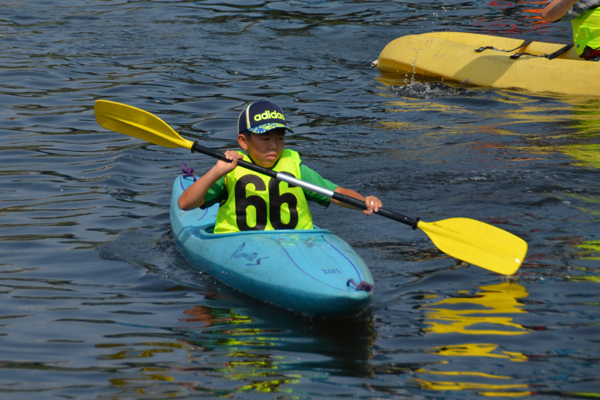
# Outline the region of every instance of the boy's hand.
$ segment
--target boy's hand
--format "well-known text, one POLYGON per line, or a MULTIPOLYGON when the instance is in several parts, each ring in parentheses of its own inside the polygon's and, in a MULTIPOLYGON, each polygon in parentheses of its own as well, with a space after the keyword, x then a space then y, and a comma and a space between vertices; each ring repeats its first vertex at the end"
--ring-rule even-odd
POLYGON ((183 210, 190 210, 196 208, 205 204, 205 197, 210 187, 223 176, 234 169, 238 164, 238 160, 244 157, 235 151, 230 150, 225 153, 225 158, 232 161, 230 162, 219 160, 208 172, 203 175, 184 191, 178 200, 179 207, 183 210))
POLYGON ((230 172, 238 166, 238 160, 244 158, 241 154, 233 150, 229 150, 225 152, 225 157, 232 162, 227 162, 220 160, 216 163, 216 167, 220 175, 222 176, 230 172))
POLYGON ((368 196, 366 197, 365 198, 365 205, 367 206, 367 210, 363 210, 364 214, 366 215, 370 215, 374 212, 376 212, 382 207, 382 203, 377 197, 373 196, 368 196))

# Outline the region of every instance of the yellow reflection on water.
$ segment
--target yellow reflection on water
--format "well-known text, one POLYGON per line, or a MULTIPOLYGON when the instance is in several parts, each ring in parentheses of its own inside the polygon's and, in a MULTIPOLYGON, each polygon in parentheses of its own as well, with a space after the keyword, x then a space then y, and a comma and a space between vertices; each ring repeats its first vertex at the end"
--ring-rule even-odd
POLYGON ((502 351, 498 352, 498 345, 486 343, 471 343, 467 344, 455 345, 438 347, 432 352, 443 356, 451 357, 456 356, 483 357, 507 359, 511 361, 527 361, 527 357, 521 353, 515 352, 502 351))
MULTIPOLYGON (((574 125, 578 127, 575 132, 588 136, 594 126, 574 123, 572 118, 578 118, 573 109, 577 107, 571 103, 557 102, 547 102, 541 103, 536 99, 515 95, 507 91, 497 100, 501 103, 509 105, 506 109, 500 108, 472 110, 466 105, 455 102, 441 102, 437 99, 429 100, 422 99, 416 100, 392 100, 385 103, 386 111, 390 116, 394 114, 415 113, 431 113, 452 115, 471 120, 470 124, 450 124, 440 127, 439 121, 435 120, 430 123, 426 121, 418 123, 411 118, 405 121, 396 121, 387 119, 379 121, 379 128, 388 131, 392 130, 421 132, 427 136, 445 136, 471 134, 488 134, 506 136, 531 136, 531 134, 517 131, 519 125, 532 125, 547 126, 574 125)), ((571 137, 572 133, 561 130, 543 131, 544 141, 567 139, 571 137)), ((540 131, 533 131, 533 136, 536 140, 540 131)), ((532 141, 531 145, 535 148, 539 145, 532 141)), ((580 117, 588 121, 590 116, 580 117)), ((597 114, 600 115, 600 107, 597 114)), ((597 118, 600 125, 600 117, 597 118)))
POLYGON ((427 326, 426 332, 442 334, 447 333, 457 333, 477 335, 485 334, 502 335, 519 335, 528 333, 527 329, 518 324, 514 323, 511 317, 497 315, 500 314, 512 314, 525 312, 517 301, 518 298, 525 298, 528 294, 524 287, 515 283, 505 282, 501 284, 481 287, 481 292, 474 296, 461 296, 447 299, 424 306, 427 326))
POLYGON ((189 365, 175 368, 178 372, 176 378, 189 373, 189 381, 183 385, 193 391, 197 390, 206 393, 219 393, 218 397, 239 397, 239 393, 278 393, 281 398, 289 398, 299 390, 295 386, 307 377, 289 368, 290 364, 303 363, 302 357, 298 358, 291 356, 289 352, 303 354, 309 351, 314 362, 323 362, 323 369, 356 368, 351 366, 359 360, 367 364, 375 335, 370 317, 337 321, 317 320, 308 322, 291 315, 288 321, 278 319, 278 328, 262 322, 254 323, 254 317, 241 315, 232 310, 214 309, 204 306, 195 306, 185 311, 185 322, 200 325, 199 334, 184 342, 194 348, 187 354, 186 360, 189 365), (195 375, 200 372, 212 377, 211 381, 219 383, 205 382, 199 383, 195 375), (254 328, 265 324, 270 328, 254 328), (214 389, 211 385, 218 385, 219 389, 214 389), (274 351, 270 346, 278 346, 274 351), (232 382, 223 384, 223 380, 232 382), (348 363, 346 357, 353 361, 348 363), (220 389, 225 385, 228 389, 220 389))
POLYGON ((189 317, 179 319, 183 322, 191 322, 200 323, 205 326, 221 325, 226 324, 233 324, 233 325, 249 323, 253 321, 250 317, 238 314, 231 310, 225 310, 203 306, 195 306, 183 312, 189 317))
POLYGON ((573 158, 575 161, 572 165, 580 166, 588 168, 600 169, 600 145, 591 143, 580 143, 576 144, 557 145, 545 146, 526 146, 514 147, 516 149, 533 154, 545 155, 557 153, 561 153, 573 158))
MULTIPOLYGON (((273 346, 278 339, 264 335, 268 331, 242 326, 254 322, 251 317, 242 315, 230 310, 214 309, 203 306, 196 306, 184 312, 189 318, 185 318, 185 322, 200 322, 206 327, 221 327, 226 328, 210 331, 218 337, 206 342, 192 341, 189 345, 212 347, 226 347, 229 351, 226 356, 229 361, 222 364, 218 367, 210 367, 211 372, 218 373, 222 379, 228 379, 234 381, 239 381, 243 384, 236 387, 230 392, 262 392, 266 393, 275 392, 285 393, 292 390, 283 389, 283 385, 297 383, 301 376, 279 372, 279 363, 283 361, 281 357, 275 356, 270 353, 264 354, 241 350, 242 347, 253 348, 268 346, 273 346)), ((177 368, 183 372, 188 368, 177 368)), ((196 390, 192 384, 189 389, 196 390)), ((189 367, 192 372, 195 367, 189 367)))
POLYGON ((588 168, 600 169, 600 145, 589 141, 600 135, 600 100, 571 99, 571 101, 563 103, 563 107, 552 105, 550 109, 547 104, 542 106, 523 108, 512 116, 515 123, 528 121, 543 124, 558 124, 566 129, 544 130, 544 141, 539 144, 536 137, 530 140, 527 146, 519 147, 522 151, 535 154, 550 154, 561 153, 571 157, 576 161, 572 164, 588 168), (548 145, 549 140, 555 140, 561 142, 548 145))
POLYGON ((591 168, 600 169, 600 144, 569 144, 558 149, 563 152, 563 153, 572 157, 578 161, 573 164, 591 168))
POLYGON ((395 100, 384 103, 386 104, 386 111, 390 113, 403 113, 416 111, 423 112, 429 112, 433 111, 451 114, 467 114, 476 115, 476 112, 472 111, 465 107, 458 104, 438 102, 434 101, 413 102, 409 101, 395 100))
POLYGON ((525 389, 529 386, 525 384, 484 384, 476 383, 454 382, 433 382, 421 380, 417 379, 423 389, 430 390, 441 390, 445 391, 450 390, 463 390, 470 389, 489 390, 493 389, 498 390, 517 389, 525 389))
MULTIPOLYGON (((586 260, 600 260, 600 240, 589 240, 575 246, 582 250, 577 252, 577 256, 581 259, 586 260)), ((595 272, 600 272, 600 270, 595 269, 595 272)))
POLYGON ((301 375, 291 374, 285 374, 278 371, 279 367, 277 363, 282 361, 282 357, 277 357, 267 354, 256 354, 243 351, 228 354, 234 361, 226 362, 226 368, 214 370, 224 373, 224 377, 231 380, 246 382, 252 382, 238 387, 237 386, 236 391, 280 392, 286 392, 281 387, 286 384, 291 384, 298 383, 301 378, 301 375))
POLYGON ((509 382, 514 377, 507 375, 500 375, 477 371, 442 370, 444 368, 463 364, 452 360, 458 357, 479 357, 511 362, 523 362, 529 360, 523 353, 503 350, 498 344, 490 343, 490 335, 525 335, 530 331, 512 320, 510 314, 527 313, 518 300, 528 296, 525 287, 513 282, 504 282, 499 284, 479 287, 480 291, 473 295, 466 293, 457 293, 455 297, 447 298, 424 306, 426 330, 427 334, 442 334, 455 333, 472 336, 485 335, 486 342, 479 343, 475 342, 442 346, 429 350, 429 352, 451 360, 440 363, 440 371, 421 369, 414 371, 420 375, 431 375, 439 379, 414 379, 423 389, 440 391, 459 390, 475 390, 481 395, 493 397, 497 396, 512 397, 527 396, 531 394, 528 384, 509 382), (439 380, 442 375, 448 379, 439 380))
MULTIPOLYGON (((458 102, 444 102, 437 99, 418 98, 404 99, 393 93, 384 91, 378 95, 390 99, 385 104, 387 113, 430 112, 459 116, 468 116, 473 122, 469 124, 451 124, 440 129, 433 129, 435 125, 417 124, 411 121, 395 121, 383 120, 379 122, 381 127, 386 130, 394 129, 401 130, 426 131, 426 135, 444 135, 476 133, 490 133, 500 135, 532 136, 535 141, 542 135, 546 146, 549 140, 589 139, 600 135, 600 100, 579 96, 554 97, 548 94, 548 101, 539 101, 539 96, 533 97, 508 91, 499 91, 493 100, 509 106, 505 107, 482 108, 473 110, 469 105, 462 105, 458 102), (527 133, 515 132, 513 126, 523 124, 539 126, 539 129, 527 133), (554 129, 563 126, 566 129, 554 129), (551 125, 553 129, 546 129, 551 125)), ((596 151, 598 145, 589 145, 583 142, 584 149, 572 149, 572 151, 585 153, 584 158, 593 158, 597 168, 598 158, 588 153, 596 151)), ((378 80, 388 86, 405 86, 404 78, 399 82, 381 76, 378 80)), ((534 152, 539 144, 535 142, 530 142, 534 152)), ((546 148, 555 150, 553 145, 546 148)))
POLYGON ((425 374, 435 375, 458 376, 456 375, 467 376, 475 376, 492 378, 499 379, 511 379, 511 376, 505 376, 489 374, 478 372, 466 372, 444 371, 437 371, 418 369, 414 372, 427 373, 425 374))

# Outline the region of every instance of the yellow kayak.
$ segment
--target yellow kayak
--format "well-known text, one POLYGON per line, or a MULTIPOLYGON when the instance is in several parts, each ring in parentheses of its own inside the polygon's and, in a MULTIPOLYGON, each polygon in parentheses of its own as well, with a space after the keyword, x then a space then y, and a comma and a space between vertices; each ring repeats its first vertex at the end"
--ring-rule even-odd
POLYGON ((564 44, 533 42, 524 45, 524 40, 478 34, 457 32, 436 32, 417 35, 407 35, 394 40, 384 48, 375 63, 381 72, 400 74, 409 73, 436 77, 469 84, 496 88, 595 96, 600 95, 600 62, 580 60, 573 47, 554 59, 535 56, 552 54, 565 47, 564 44), (515 58, 509 57, 516 53, 527 53, 515 58), (491 47, 479 52, 475 49, 491 47))

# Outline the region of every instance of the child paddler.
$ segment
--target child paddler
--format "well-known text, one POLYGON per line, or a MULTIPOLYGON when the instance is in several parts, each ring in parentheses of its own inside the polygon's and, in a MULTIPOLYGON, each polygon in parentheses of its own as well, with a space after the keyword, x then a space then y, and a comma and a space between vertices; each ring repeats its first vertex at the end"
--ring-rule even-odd
POLYGON ((572 26, 575 49, 578 55, 583 59, 596 61, 600 60, 600 0, 549 0, 542 11, 542 17, 544 21, 551 22, 558 22, 571 21, 572 26))
POLYGON ((224 233, 253 230, 294 229, 313 229, 313 224, 308 201, 314 201, 325 206, 331 202, 348 208, 352 207, 323 195, 297 187, 289 187, 288 183, 277 180, 241 167, 236 169, 239 158, 278 172, 287 172, 299 179, 364 201, 367 208, 364 212, 368 216, 382 206, 381 200, 374 196, 364 197, 355 191, 337 186, 303 164, 298 153, 285 147, 285 133, 292 130, 287 126, 283 112, 279 106, 267 101, 261 101, 251 104, 242 111, 238 120, 238 143, 247 154, 230 150, 224 153, 229 162, 219 160, 213 167, 183 192, 178 201, 181 210, 189 210, 197 207, 206 208, 220 202, 214 233, 224 233))

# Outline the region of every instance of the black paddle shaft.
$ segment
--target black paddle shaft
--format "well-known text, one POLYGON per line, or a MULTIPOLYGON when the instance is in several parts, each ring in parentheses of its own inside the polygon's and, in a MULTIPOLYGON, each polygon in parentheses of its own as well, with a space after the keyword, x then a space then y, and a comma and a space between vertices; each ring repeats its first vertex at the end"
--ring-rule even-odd
MULTIPOLYGON (((218 159, 227 162, 231 162, 231 160, 227 159, 224 154, 218 151, 203 146, 197 143, 199 142, 194 142, 191 148, 191 152, 198 152, 218 159)), ((277 172, 271 170, 260 166, 256 164, 250 163, 243 160, 238 160, 238 165, 250 170, 266 175, 273 178, 277 178, 277 172)))
MULTIPOLYGON (((263 174, 276 179, 285 181, 292 184, 327 196, 331 198, 360 209, 366 210, 367 206, 363 201, 347 195, 325 189, 307 182, 302 181, 284 173, 280 173, 243 160, 238 160, 238 165, 250 170, 263 174)), ((403 215, 381 208, 375 213, 410 226, 416 230, 419 219, 413 219, 403 215)), ((195 141, 191 148, 191 152, 198 152, 218 159, 226 162, 230 162, 223 153, 200 145, 195 141)))
MULTIPOLYGON (((381 208, 375 213, 385 217, 402 223, 411 226, 413 230, 417 228, 417 225, 420 219, 413 219, 398 213, 381 208)), ((361 209, 366 210, 367 208, 366 204, 363 201, 350 196, 335 192, 331 198, 355 207, 361 209)))

